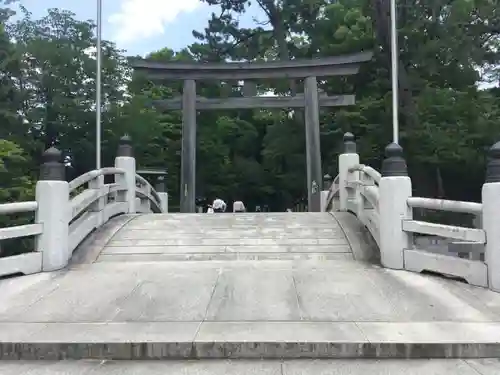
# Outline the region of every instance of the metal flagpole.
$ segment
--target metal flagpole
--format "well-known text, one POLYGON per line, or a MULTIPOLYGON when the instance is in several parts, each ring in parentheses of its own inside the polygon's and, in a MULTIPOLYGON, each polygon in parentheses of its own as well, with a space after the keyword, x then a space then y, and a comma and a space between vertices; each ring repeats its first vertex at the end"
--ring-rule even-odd
POLYGON ((399 106, 398 107, 399 102, 398 97, 399 97, 398 86, 398 52, 397 33, 397 29, 396 0, 390 0, 390 5, 391 9, 390 13, 391 23, 391 68, 392 78, 391 76, 392 84, 392 111, 393 141, 395 143, 399 143, 399 122, 398 118, 399 106))
POLYGON ((101 43, 102 21, 102 0, 97 0, 97 32, 96 55, 96 121, 96 169, 101 169, 101 43))

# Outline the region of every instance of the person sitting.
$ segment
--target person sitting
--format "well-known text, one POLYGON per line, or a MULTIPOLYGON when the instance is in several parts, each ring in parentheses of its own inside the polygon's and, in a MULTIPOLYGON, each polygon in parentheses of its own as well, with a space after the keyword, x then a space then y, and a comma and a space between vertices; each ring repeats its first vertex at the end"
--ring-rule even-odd
POLYGON ((214 210, 214 212, 225 212, 227 206, 225 202, 221 199, 220 198, 216 198, 213 202, 212 206, 214 210))
POLYGON ((241 201, 235 201, 233 204, 233 212, 246 212, 246 209, 244 203, 241 201))

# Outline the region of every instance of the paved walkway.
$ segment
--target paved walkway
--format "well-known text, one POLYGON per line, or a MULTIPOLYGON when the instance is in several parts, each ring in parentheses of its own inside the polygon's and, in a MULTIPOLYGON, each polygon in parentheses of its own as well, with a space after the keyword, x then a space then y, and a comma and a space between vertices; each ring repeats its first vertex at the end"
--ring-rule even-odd
POLYGON ((205 214, 189 214, 136 216, 110 240, 98 258, 98 262, 111 261, 115 262, 177 260, 242 260, 331 259, 352 259, 351 249, 342 229, 337 222, 330 214, 324 213, 317 214, 289 213, 257 214, 235 214, 226 213, 213 215, 205 214))
POLYGON ((401 271, 394 271, 354 260, 349 243, 335 218, 327 214, 222 214, 216 215, 151 215, 134 218, 113 236, 94 263, 77 265, 60 272, 39 274, 0 281, 0 358, 108 358, 121 359, 179 357, 183 358, 382 357, 500 357, 500 294, 448 280, 401 271))
POLYGON ((498 375, 500 371, 500 363, 498 359, 477 359, 475 360, 403 360, 381 361, 365 360, 361 361, 343 360, 301 360, 279 361, 244 360, 236 361, 132 361, 73 361, 51 362, 30 361, 24 362, 18 361, 0 362, 0 374, 5 375, 313 375, 473 375, 498 375))

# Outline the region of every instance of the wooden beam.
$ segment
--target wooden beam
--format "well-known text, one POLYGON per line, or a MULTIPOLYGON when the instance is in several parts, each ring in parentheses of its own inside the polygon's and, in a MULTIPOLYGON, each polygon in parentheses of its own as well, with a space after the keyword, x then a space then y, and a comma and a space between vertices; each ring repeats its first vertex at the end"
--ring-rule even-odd
MULTIPOLYGON (((153 81, 159 81, 185 79, 200 80, 227 79, 269 79, 292 78, 303 78, 310 74, 314 74, 320 77, 354 75, 358 73, 361 64, 348 64, 341 66, 325 66, 306 68, 307 67, 297 68, 283 68, 279 70, 272 69, 260 70, 249 70, 243 69, 239 71, 229 70, 231 71, 208 71, 188 70, 184 71, 174 70, 144 70, 148 78, 153 81)), ((139 71, 142 69, 134 69, 139 71)))
POLYGON ((182 101, 182 107, 183 111, 182 118, 182 141, 181 172, 180 211, 186 213, 195 213, 195 189, 196 167, 196 90, 196 82, 193 80, 185 80, 184 85, 182 101))
POLYGON ((130 59, 129 62, 135 71, 144 72, 151 80, 182 79, 193 79, 197 80, 208 79, 248 79, 271 78, 302 78, 310 76, 332 76, 357 74, 360 64, 372 60, 373 52, 364 52, 362 53, 307 60, 303 59, 282 61, 214 63, 180 62, 172 62, 164 63, 143 59, 130 59))
POLYGON ((305 96, 305 127, 306 149, 307 178, 308 194, 308 208, 309 212, 321 212, 321 202, 322 179, 323 181, 321 167, 320 132, 318 94, 317 77, 307 77, 304 82, 305 96))
POLYGON ((254 81, 246 80, 245 79, 243 86, 243 93, 244 97, 252 97, 257 96, 257 86, 255 82, 254 81))
MULTIPOLYGON (((305 105, 304 95, 298 95, 294 97, 248 97, 226 98, 217 98, 211 99, 200 97, 196 97, 196 110, 202 110, 240 109, 255 109, 278 108, 303 108, 305 105)), ((355 104, 355 95, 342 95, 338 96, 319 96, 319 107, 328 107, 347 106, 355 104)), ((154 100, 152 105, 161 110, 180 110, 182 107, 182 99, 179 98, 164 100, 154 100)))
POLYGON ((149 168, 151 169, 148 169, 136 170, 136 173, 140 175, 166 175, 168 174, 167 170, 163 169, 149 168))

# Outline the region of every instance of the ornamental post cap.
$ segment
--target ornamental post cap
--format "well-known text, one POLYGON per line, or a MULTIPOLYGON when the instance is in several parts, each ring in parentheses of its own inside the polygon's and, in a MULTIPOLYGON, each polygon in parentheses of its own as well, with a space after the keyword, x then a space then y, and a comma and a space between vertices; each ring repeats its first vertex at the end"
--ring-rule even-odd
POLYGON ((395 143, 392 143, 385 147, 385 154, 386 158, 399 157, 403 157, 403 150, 401 146, 399 144, 395 143))
POLYGON ((355 138, 353 134, 349 132, 346 132, 343 137, 344 142, 354 142, 355 138))
POLYGON ((500 159, 500 141, 498 142, 497 142, 489 149, 488 153, 490 158, 495 159, 500 159))
POLYGON ((118 157, 133 157, 132 139, 131 138, 127 133, 120 138, 119 143, 117 154, 118 157))
POLYGON ((353 134, 349 132, 346 132, 343 137, 344 147, 344 148, 343 152, 347 154, 352 153, 356 153, 356 147, 355 138, 353 134))
POLYGON ((394 142, 385 147, 385 158, 382 164, 382 177, 399 177, 408 176, 406 161, 405 161, 402 147, 398 144, 394 142))
POLYGON ((131 145, 132 141, 131 137, 127 134, 125 134, 120 138, 119 143, 122 145, 131 145))
POLYGON ((65 167, 62 161, 62 152, 58 149, 53 146, 43 152, 42 159, 42 163, 40 169, 40 174, 39 179, 43 181, 65 181, 65 167))
POLYGON ((44 152, 42 156, 43 163, 57 162, 61 162, 62 153, 60 150, 53 146, 44 151, 44 152))

